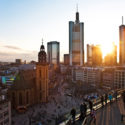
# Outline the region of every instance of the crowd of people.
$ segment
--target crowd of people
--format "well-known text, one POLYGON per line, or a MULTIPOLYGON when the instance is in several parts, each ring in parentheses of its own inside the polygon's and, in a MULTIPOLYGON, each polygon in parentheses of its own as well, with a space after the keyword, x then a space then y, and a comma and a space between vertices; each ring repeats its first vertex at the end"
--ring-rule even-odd
MULTIPOLYGON (((81 103, 80 107, 80 111, 79 120, 82 120, 83 121, 87 115, 87 109, 91 110, 90 111, 90 118, 91 116, 90 121, 91 123, 93 121, 96 125, 96 120, 95 109, 93 108, 94 102, 94 100, 88 99, 90 100, 86 100, 82 103, 81 103)), ((103 109, 104 105, 107 105, 109 99, 110 105, 111 105, 113 101, 113 97, 117 102, 118 96, 118 92, 116 91, 114 92, 112 92, 108 94, 106 93, 100 96, 99 96, 98 100, 99 98, 103 109)), ((74 108, 72 108, 70 113, 72 117, 72 121, 75 125, 76 113, 76 109, 74 108)), ((125 90, 122 94, 123 101, 124 103, 124 108, 125 106, 125 90)))

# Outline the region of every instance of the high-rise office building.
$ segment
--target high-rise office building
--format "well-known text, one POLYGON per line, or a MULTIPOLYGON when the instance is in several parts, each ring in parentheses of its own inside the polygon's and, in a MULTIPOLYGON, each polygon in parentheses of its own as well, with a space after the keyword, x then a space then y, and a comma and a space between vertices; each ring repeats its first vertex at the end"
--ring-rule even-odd
POLYGON ((125 64, 125 25, 123 25, 123 16, 122 18, 122 24, 119 28, 119 41, 120 39, 119 44, 119 62, 121 65, 125 64))
POLYGON ((102 64, 102 53, 100 45, 91 45, 87 44, 87 65, 92 66, 98 66, 102 64))
POLYGON ((111 65, 109 66, 114 65, 118 64, 117 63, 117 47, 114 43, 112 46, 113 47, 112 52, 107 54, 104 59, 104 64, 107 65, 111 65))
POLYGON ((59 66, 60 58, 60 43, 56 41, 50 41, 52 42, 48 42, 47 45, 47 56, 48 62, 51 66, 52 64, 57 66, 58 64, 59 66))
POLYGON ((64 54, 64 63, 65 65, 69 65, 69 54, 64 54))
POLYGON ((78 65, 82 66, 84 63, 84 23, 81 23, 79 19, 79 13, 77 10, 76 15, 76 20, 75 22, 71 21, 69 23, 69 49, 70 63, 71 67, 73 65, 78 65))
POLYGON ((94 66, 98 66, 102 64, 102 53, 100 45, 99 45, 94 46, 93 44, 92 49, 92 65, 94 66))
POLYGON ((94 45, 91 45, 87 44, 87 65, 92 65, 92 46, 94 45))

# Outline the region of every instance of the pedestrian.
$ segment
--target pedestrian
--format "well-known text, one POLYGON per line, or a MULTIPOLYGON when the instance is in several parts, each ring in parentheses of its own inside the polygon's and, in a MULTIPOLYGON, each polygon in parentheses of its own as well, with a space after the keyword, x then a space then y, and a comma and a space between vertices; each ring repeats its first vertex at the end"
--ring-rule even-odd
POLYGON ((117 102, 117 98, 118 94, 117 91, 115 91, 114 96, 114 97, 117 102))
POLYGON ((110 101, 110 105, 112 101, 112 95, 110 93, 108 97, 110 101))
POLYGON ((84 105, 84 109, 85 111, 84 112, 86 118, 87 107, 87 104, 85 102, 84 105))
POLYGON ((93 108, 93 104, 91 100, 89 100, 89 107, 91 111, 93 108))
POLYGON ((90 113, 91 119, 91 123, 93 121, 95 125, 96 125, 96 119, 95 110, 93 108, 90 113))
POLYGON ((103 95, 101 96, 101 100, 102 108, 104 106, 103 101, 104 103, 103 95))
POLYGON ((105 103, 107 106, 107 102, 108 96, 106 92, 105 97, 105 103))
POLYGON ((125 108, 125 90, 122 94, 122 97, 124 105, 124 110, 125 108))
POLYGON ((80 120, 83 120, 84 118, 84 106, 83 102, 80 106, 80 120))
POLYGON ((72 108, 71 113, 70 111, 71 116, 72 114, 73 124, 75 124, 75 118, 76 112, 75 108, 72 108))

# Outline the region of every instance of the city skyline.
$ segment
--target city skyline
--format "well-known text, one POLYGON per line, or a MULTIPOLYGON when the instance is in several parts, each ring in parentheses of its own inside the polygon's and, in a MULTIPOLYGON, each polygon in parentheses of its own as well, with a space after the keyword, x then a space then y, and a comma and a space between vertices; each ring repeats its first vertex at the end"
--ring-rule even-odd
MULTIPOLYGON (((1 18, 0 23, 0 52, 1 58, 0 56, 0 61, 13 61, 17 58, 21 58, 28 61, 35 60, 37 61, 37 54, 39 50, 39 45, 41 44, 41 40, 43 37, 44 41, 45 48, 47 48, 47 42, 56 40, 60 42, 60 47, 61 55, 60 60, 63 61, 63 54, 68 53, 69 49, 68 22, 75 19, 76 7, 77 2, 79 5, 80 21, 85 23, 85 29, 84 27, 85 34, 85 42, 84 46, 85 52, 85 58, 86 56, 86 45, 91 43, 92 44, 99 44, 104 45, 107 50, 107 44, 104 43, 112 44, 113 41, 119 48, 119 27, 122 23, 121 16, 124 16, 123 12, 125 11, 124 6, 124 0, 118 1, 101 1, 103 2, 97 0, 93 2, 87 1, 87 2, 79 0, 75 1, 71 0, 67 1, 50 1, 52 0, 44 1, 40 1, 38 0, 34 2, 32 1, 16 1, 12 0, 11 2, 7 0, 8 1, 0 1, 0 14, 1 18)), ((119 52, 117 55, 119 59, 119 52)))

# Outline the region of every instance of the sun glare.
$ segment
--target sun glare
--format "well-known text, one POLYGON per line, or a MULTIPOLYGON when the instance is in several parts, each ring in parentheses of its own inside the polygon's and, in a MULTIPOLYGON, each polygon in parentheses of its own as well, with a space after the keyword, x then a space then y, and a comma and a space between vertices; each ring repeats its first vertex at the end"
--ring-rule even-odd
POLYGON ((113 44, 107 44, 109 45, 104 44, 102 45, 101 46, 102 53, 104 58, 107 54, 112 53, 113 49, 113 44))

